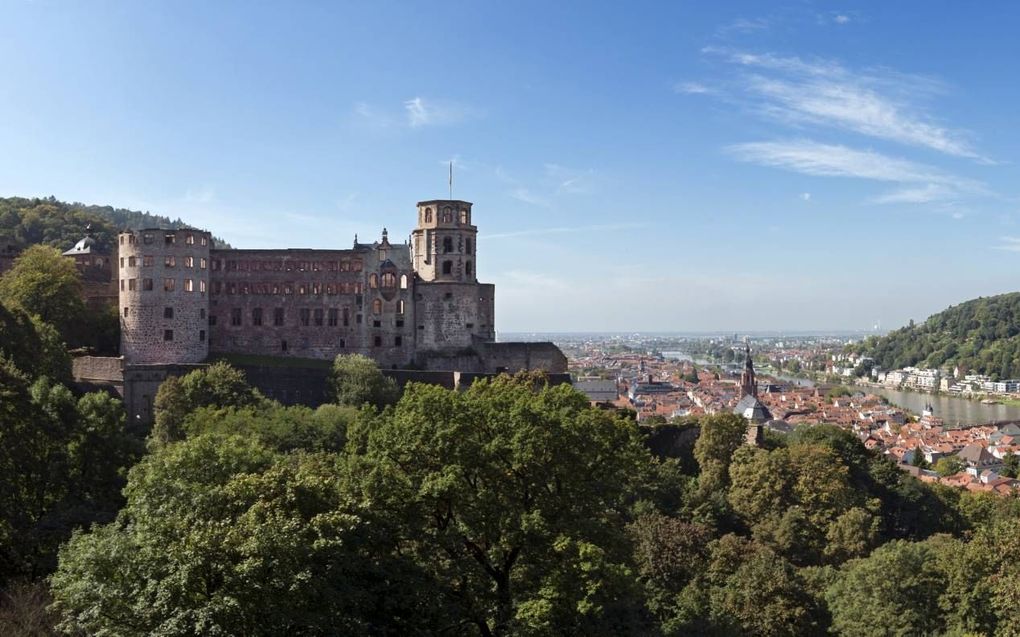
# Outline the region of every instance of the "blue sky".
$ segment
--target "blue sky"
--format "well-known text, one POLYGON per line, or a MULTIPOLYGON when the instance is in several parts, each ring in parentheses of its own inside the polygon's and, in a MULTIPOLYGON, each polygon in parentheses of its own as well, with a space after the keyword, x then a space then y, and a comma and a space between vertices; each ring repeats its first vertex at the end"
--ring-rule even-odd
POLYGON ((474 201, 479 238, 479 278, 496 283, 500 331, 781 330, 894 327, 966 299, 1020 289, 1020 192, 1015 61, 1020 59, 1020 4, 951 2, 631 3, 467 2, 425 3, 0 2, 0 195, 42 196, 150 210, 207 227, 239 247, 339 247, 378 236, 385 225, 396 238, 411 231, 415 201, 446 196, 447 161, 455 161, 455 196, 474 201))

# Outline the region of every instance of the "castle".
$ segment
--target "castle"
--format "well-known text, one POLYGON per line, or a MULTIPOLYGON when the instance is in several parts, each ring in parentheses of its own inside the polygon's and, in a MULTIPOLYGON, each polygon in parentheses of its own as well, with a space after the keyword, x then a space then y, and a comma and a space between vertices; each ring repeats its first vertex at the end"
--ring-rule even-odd
MULTIPOLYGON (((210 232, 194 229, 146 229, 121 232, 118 236, 114 278, 121 325, 120 391, 137 419, 149 421, 155 388, 166 376, 181 373, 214 357, 282 357, 329 360, 340 354, 365 354, 402 379, 431 380, 427 373, 476 375, 535 370, 564 375, 567 366, 564 354, 552 343, 501 343, 495 341, 495 286, 477 281, 477 228, 472 222, 472 203, 453 199, 418 202, 417 223, 407 242, 391 243, 385 228, 379 241, 364 244, 356 239, 350 249, 216 249, 210 232)), ((93 357, 76 361, 75 376, 82 382, 116 381, 116 363, 93 357)), ((275 382, 271 377, 263 389, 272 396, 275 382)))

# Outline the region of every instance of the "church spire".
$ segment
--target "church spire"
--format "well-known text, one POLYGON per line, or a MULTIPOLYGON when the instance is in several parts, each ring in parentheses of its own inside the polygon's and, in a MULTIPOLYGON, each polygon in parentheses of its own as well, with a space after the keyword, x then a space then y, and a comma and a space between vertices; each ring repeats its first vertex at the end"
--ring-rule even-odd
POLYGON ((757 397, 757 390, 756 375, 754 369, 749 343, 745 345, 745 367, 741 376, 740 391, 740 397, 749 396, 757 397))

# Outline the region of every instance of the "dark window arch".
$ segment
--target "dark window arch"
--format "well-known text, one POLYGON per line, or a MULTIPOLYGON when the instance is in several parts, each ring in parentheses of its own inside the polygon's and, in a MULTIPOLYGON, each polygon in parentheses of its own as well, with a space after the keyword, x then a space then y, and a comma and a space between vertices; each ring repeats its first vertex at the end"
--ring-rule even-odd
POLYGON ((442 269, 442 274, 452 274, 452 268, 453 262, 449 260, 443 262, 442 269))
POLYGON ((449 253, 453 252, 453 241, 452 237, 443 237, 443 253, 449 253))

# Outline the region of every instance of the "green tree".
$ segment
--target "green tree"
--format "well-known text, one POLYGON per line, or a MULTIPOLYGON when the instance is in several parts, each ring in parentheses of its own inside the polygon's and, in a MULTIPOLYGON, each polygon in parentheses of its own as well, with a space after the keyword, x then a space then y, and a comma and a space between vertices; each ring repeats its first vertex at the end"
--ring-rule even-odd
POLYGON ((375 361, 367 356, 356 354, 337 356, 334 361, 331 380, 331 387, 335 402, 344 405, 359 407, 367 403, 379 408, 395 403, 399 398, 400 393, 394 380, 383 375, 375 361))
POLYGON ((5 357, 19 369, 30 377, 46 376, 55 381, 65 383, 71 381, 71 362, 65 346, 57 330, 52 326, 18 308, 9 308, 0 301, 0 356, 5 357))
POLYGON ((491 381, 477 381, 463 394, 432 386, 409 384, 394 411, 384 413, 367 433, 363 455, 353 459, 351 478, 362 497, 391 522, 402 554, 413 555, 420 566, 432 574, 454 607, 450 622, 467 622, 483 635, 532 634, 619 634, 646 630, 638 616, 639 596, 632 574, 632 559, 625 528, 628 502, 639 478, 648 473, 650 461, 634 423, 589 406, 585 397, 568 386, 535 388, 535 379, 502 377, 491 381))
POLYGON ((935 634, 943 624, 943 618, 938 610, 939 598, 944 582, 934 564, 931 547, 927 544, 895 540, 877 548, 869 557, 848 561, 825 595, 832 618, 833 629, 838 634, 859 637, 897 635, 935 634))
POLYGON ((946 456, 937 460, 934 465, 934 469, 937 474, 942 477, 946 477, 958 473, 964 469, 966 465, 958 456, 946 456))
POLYGON ((81 322, 86 313, 82 295, 82 284, 79 274, 72 260, 62 257, 58 249, 37 245, 28 248, 17 258, 12 269, 0 276, 0 302, 13 307, 19 307, 56 327, 66 342, 75 343, 81 334, 81 322))
POLYGON ((1003 459, 1003 470, 1000 472, 1003 477, 1016 478, 1020 473, 1020 455, 1014 454, 1008 454, 1003 459))

